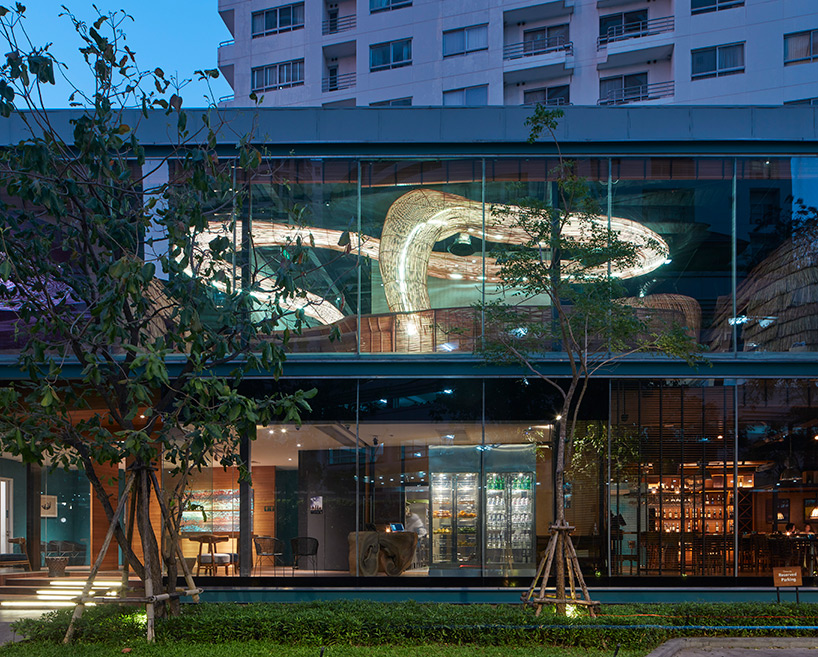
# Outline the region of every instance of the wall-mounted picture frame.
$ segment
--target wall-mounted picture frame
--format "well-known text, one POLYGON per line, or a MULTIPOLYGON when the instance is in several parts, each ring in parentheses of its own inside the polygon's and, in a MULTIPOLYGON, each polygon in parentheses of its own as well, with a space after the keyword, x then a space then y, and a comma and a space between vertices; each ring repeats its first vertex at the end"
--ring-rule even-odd
POLYGON ((804 522, 814 525, 818 522, 818 499, 814 498, 804 498, 804 522))
POLYGON ((41 495, 40 505, 41 509, 40 514, 42 518, 54 518, 58 517, 57 502, 57 495, 41 495))

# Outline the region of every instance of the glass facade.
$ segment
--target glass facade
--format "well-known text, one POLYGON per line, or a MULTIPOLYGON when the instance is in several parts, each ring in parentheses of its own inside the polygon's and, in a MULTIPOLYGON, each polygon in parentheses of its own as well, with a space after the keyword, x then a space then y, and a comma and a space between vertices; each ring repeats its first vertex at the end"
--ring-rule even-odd
MULTIPOLYGON (((310 326, 291 342, 293 352, 443 354, 475 352, 484 329, 475 305, 498 295, 496 250, 518 239, 509 217, 522 198, 535 197, 560 205, 553 170, 558 162, 554 158, 499 159, 478 158, 443 160, 272 160, 263 174, 254 176, 244 218, 255 270, 272 276, 291 243, 300 238, 315 242, 309 254, 316 265, 303 283, 310 326)), ((818 202, 818 157, 773 158, 653 157, 581 159, 575 165, 596 201, 601 222, 661 245, 661 253, 644 253, 639 265, 620 274, 627 293, 622 301, 682 323, 711 353, 813 351, 818 339, 814 302, 816 206, 818 202)), ((531 299, 529 306, 547 306, 546 299, 531 299)))
MULTIPOLYGON (((255 539, 278 539, 271 560, 253 554, 253 576, 415 577, 448 583, 452 577, 520 584, 532 577, 554 518, 553 459, 559 393, 542 380, 497 377, 488 369, 446 379, 428 375, 365 379, 353 365, 393 353, 403 362, 434 363, 445 357, 473 361, 485 330, 477 303, 498 297, 496 250, 518 238, 502 213, 528 195, 559 204, 553 158, 351 159, 291 158, 267 161, 264 170, 245 182, 250 191, 235 234, 246 250, 246 265, 259 273, 257 296, 288 257, 288 245, 311 239, 312 270, 301 282, 307 304, 307 327, 289 340, 294 362, 305 353, 350 363, 348 377, 251 381, 247 391, 271 392, 317 387, 314 408, 301 425, 260 426, 249 432, 252 481, 249 526, 255 539), (366 555, 374 540, 388 556, 373 565, 366 555)), ((685 576, 738 577, 768 574, 772 566, 799 562, 812 576, 816 563, 810 528, 818 526, 818 381, 795 377, 711 378, 705 367, 689 375, 600 378, 592 382, 583 404, 565 484, 566 513, 587 578, 685 576), (801 535, 785 543, 790 522, 801 535)), ((667 246, 661 258, 645 253, 638 267, 619 273, 627 292, 621 301, 679 321, 715 356, 767 352, 758 358, 791 358, 818 349, 818 281, 814 232, 818 224, 818 157, 588 157, 575 162, 599 208, 599 219, 667 246)), ((67 550, 71 565, 88 564, 99 523, 81 472, 43 472, 41 493, 58 515, 41 514, 43 551, 67 550)), ((215 466, 190 479, 182 530, 185 540, 207 531, 227 538, 220 550, 238 553, 242 526, 238 473, 215 466)), ((9 459, 0 459, 0 502, 6 509, 0 552, 12 552, 7 538, 25 533, 26 467, 9 459)), ((199 544, 183 540, 185 554, 195 563, 199 544)), ((11 341, 14 317, 10 312, 0 326, 11 341)), ((526 304, 543 309, 549 300, 535 297, 526 304)))

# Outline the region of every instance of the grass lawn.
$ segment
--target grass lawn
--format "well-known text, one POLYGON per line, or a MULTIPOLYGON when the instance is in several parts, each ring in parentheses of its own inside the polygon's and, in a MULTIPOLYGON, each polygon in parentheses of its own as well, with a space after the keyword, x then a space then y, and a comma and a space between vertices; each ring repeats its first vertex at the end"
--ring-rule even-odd
MULTIPOLYGON (((603 650, 579 648, 564 648, 545 646, 528 646, 524 647, 504 646, 446 645, 436 644, 415 646, 330 646, 325 649, 323 657, 554 657, 612 657, 615 648, 603 650)), ((147 645, 132 645, 129 657, 321 657, 321 648, 297 646, 285 646, 265 641, 249 641, 212 644, 181 642, 147 645)), ((0 655, 5 657, 109 657, 122 654, 121 649, 111 643, 101 644, 60 645, 39 643, 35 644, 17 643, 0 647, 0 655)), ((642 657, 647 654, 647 650, 620 650, 617 657, 642 657)))

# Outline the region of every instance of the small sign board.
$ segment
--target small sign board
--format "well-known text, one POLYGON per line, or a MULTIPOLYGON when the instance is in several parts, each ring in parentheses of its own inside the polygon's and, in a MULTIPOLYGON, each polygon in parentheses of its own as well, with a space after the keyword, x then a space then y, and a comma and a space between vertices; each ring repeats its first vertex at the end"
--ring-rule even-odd
POLYGON ((774 586, 777 588, 780 587, 798 587, 802 586, 802 571, 800 567, 773 567, 774 586))

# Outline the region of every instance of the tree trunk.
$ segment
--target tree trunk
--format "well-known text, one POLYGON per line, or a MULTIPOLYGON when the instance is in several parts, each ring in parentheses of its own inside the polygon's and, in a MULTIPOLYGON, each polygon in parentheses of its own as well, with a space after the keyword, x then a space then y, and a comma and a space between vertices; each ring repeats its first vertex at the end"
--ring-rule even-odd
MULTIPOLYGON (((561 526, 565 524, 564 486, 565 452, 565 445, 567 434, 568 407, 565 403, 559 421, 559 431, 556 449, 555 476, 556 515, 555 524, 561 526)), ((558 536, 557 547, 555 557, 555 570, 556 599, 565 600, 565 564, 565 552, 564 535, 561 531, 558 536)), ((557 603, 557 610, 558 614, 565 614, 566 609, 564 603, 557 603)))
MULTIPOLYGON (((162 573, 160 551, 150 520, 150 484, 149 480, 150 474, 148 467, 141 467, 138 471, 138 485, 137 526, 139 530, 143 554, 146 579, 150 576, 153 592, 146 591, 146 594, 158 593, 162 584, 162 573)), ((158 603, 156 609, 157 616, 164 616, 166 608, 165 603, 158 603)))
MULTIPOLYGON (((175 517, 166 519, 174 529, 169 529, 166 523, 162 523, 162 551, 167 573, 167 577, 166 592, 171 594, 175 592, 178 575, 178 565, 177 544, 179 540, 179 527, 175 517)), ((175 616, 179 614, 180 610, 180 602, 178 597, 171 597, 168 604, 168 610, 170 615, 175 616)), ((161 492, 156 493, 164 495, 164 487, 161 492)), ((170 508, 177 508, 173 504, 170 508)))

